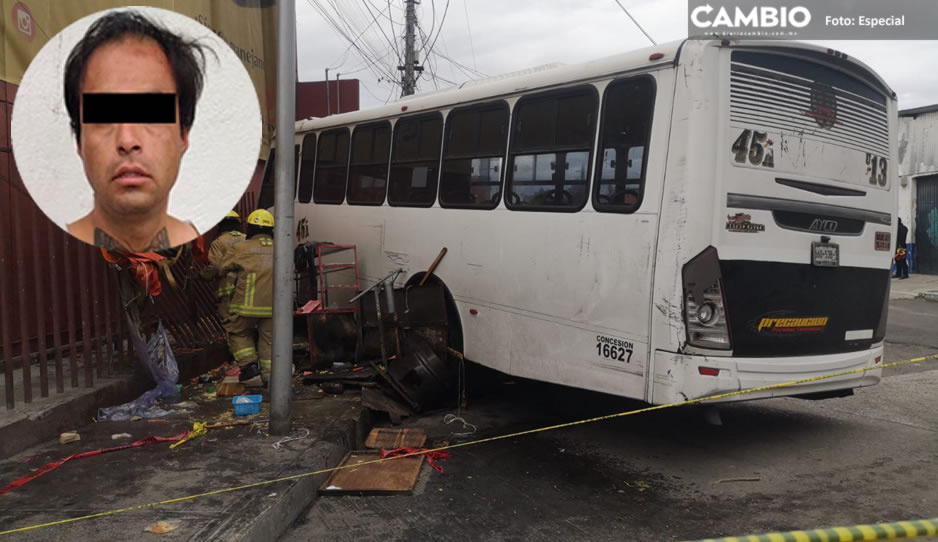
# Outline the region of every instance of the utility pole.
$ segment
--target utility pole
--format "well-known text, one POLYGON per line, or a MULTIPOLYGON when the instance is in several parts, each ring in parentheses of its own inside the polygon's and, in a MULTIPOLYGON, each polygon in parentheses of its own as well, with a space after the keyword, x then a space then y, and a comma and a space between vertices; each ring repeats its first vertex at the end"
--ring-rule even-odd
POLYGON ((279 0, 278 5, 277 126, 276 139, 279 148, 275 158, 275 209, 273 271, 274 275, 272 369, 270 385, 271 406, 269 430, 271 434, 280 436, 289 434, 291 429, 293 339, 293 307, 294 303, 293 254, 294 203, 293 190, 295 179, 295 169, 292 149, 295 133, 295 95, 296 81, 294 68, 296 61, 296 29, 295 0, 279 0))
POLYGON ((326 93, 326 102, 327 116, 331 115, 331 107, 330 90, 329 88, 331 83, 329 77, 328 73, 330 68, 326 68, 325 71, 326 93))
POLYGON ((341 74, 338 71, 336 74, 336 79, 337 109, 337 113, 342 114, 341 107, 341 88, 339 79, 341 74))
POLYGON ((415 48, 415 32, 417 21, 415 6, 418 0, 406 0, 406 11, 405 58, 404 65, 397 68, 402 72, 401 87, 402 85, 402 96, 413 95, 416 89, 416 73, 423 72, 423 67, 417 65, 417 54, 415 48))

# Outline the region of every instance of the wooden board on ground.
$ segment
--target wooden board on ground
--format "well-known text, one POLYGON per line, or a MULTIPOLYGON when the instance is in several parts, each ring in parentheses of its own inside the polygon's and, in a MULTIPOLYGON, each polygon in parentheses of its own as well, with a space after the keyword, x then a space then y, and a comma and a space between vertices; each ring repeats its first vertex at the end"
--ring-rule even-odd
MULTIPOLYGON (((423 455, 391 459, 378 463, 372 463, 358 467, 342 468, 333 472, 319 489, 319 495, 356 495, 360 496, 377 495, 411 494, 424 459, 423 455)), ((352 451, 347 454, 339 466, 353 465, 379 459, 379 451, 352 451)))
POLYGON ((373 428, 365 442, 365 447, 373 449, 394 449, 406 447, 409 448, 422 448, 426 441, 426 434, 423 429, 415 428, 405 429, 383 428, 373 428))

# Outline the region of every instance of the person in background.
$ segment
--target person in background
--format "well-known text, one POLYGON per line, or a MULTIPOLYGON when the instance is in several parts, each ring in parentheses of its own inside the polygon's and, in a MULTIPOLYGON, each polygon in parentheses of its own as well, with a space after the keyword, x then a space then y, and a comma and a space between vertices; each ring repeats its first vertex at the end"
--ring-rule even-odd
POLYGON ((221 273, 220 269, 226 257, 235 245, 245 240, 245 236, 241 229, 241 219, 237 212, 231 210, 217 226, 217 237, 212 243, 207 255, 209 262, 203 269, 201 273, 202 278, 206 280, 218 279, 218 284, 216 289, 217 311, 221 324, 230 335, 230 317, 229 308, 231 297, 235 290, 237 274, 233 272, 221 273))
POLYGON ((896 263, 896 273, 893 278, 905 279, 909 278, 909 273, 908 264, 906 260, 908 228, 903 224, 901 218, 898 218, 897 244, 896 263))
POLYGON ((234 245, 228 252, 220 266, 220 273, 234 272, 237 277, 229 308, 229 347, 236 362, 240 367, 239 381, 249 386, 263 385, 270 378, 272 355, 273 256, 273 238, 274 216, 266 210, 257 209, 248 216, 246 229, 247 239, 234 245))

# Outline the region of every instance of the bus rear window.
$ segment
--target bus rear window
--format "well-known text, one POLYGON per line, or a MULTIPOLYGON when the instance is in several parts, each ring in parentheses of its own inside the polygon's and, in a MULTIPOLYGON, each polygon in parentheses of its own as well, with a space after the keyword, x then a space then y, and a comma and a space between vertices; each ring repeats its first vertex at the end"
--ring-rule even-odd
POLYGON ((611 212, 630 213, 638 209, 642 201, 648 150, 655 98, 655 83, 651 77, 644 76, 614 81, 607 88, 604 95, 600 139, 600 151, 596 163, 596 181, 593 192, 593 205, 599 212, 611 212))
POLYGON ((396 124, 394 130, 394 138, 389 181, 388 202, 393 206, 431 206, 436 196, 436 185, 439 169, 440 150, 443 125, 442 117, 438 112, 430 115, 400 119, 396 124))
POLYGON ((509 110, 507 103, 500 102, 453 110, 447 117, 444 154, 440 187, 440 205, 446 207, 494 209, 500 199, 501 174, 503 169, 504 153, 507 145, 509 110))
POLYGON ((317 203, 342 204, 345 195, 347 170, 349 150, 349 137, 347 129, 343 128, 323 133, 319 138, 316 164, 313 199, 317 203))
POLYGON ((387 121, 375 124, 360 126, 355 129, 352 138, 352 151, 349 169, 349 177, 347 198, 349 204, 368 205, 380 205, 384 202, 388 168, 388 159, 390 147, 390 125, 387 121))
POLYGON ((597 93, 593 87, 581 87, 576 89, 524 97, 515 108, 512 147, 509 157, 509 176, 506 185, 507 207, 516 210, 577 211, 586 203, 593 137, 596 125, 597 93))

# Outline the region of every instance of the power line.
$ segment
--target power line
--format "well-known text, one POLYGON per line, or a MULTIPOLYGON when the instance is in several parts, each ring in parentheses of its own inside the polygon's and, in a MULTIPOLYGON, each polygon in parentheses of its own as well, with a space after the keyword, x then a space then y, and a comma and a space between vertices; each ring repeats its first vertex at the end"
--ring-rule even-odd
MULTIPOLYGON (((344 53, 343 60, 334 68, 329 69, 336 69, 340 68, 344 64, 347 59, 348 54, 354 44, 358 42, 365 34, 371 27, 376 21, 372 21, 369 25, 356 36, 354 42, 347 47, 344 53)), ((336 64, 334 61, 332 64, 336 64)))
MULTIPOLYGON (((396 40, 392 40, 388 37, 380 23, 378 23, 377 18, 372 11, 370 6, 371 2, 366 0, 364 4, 369 13, 372 17, 372 22, 369 26, 376 23, 382 35, 389 44, 390 44, 391 48, 395 53, 398 59, 400 59, 400 55, 399 51, 397 47, 396 40)), ((392 36, 393 34, 393 19, 392 21, 392 36)))
MULTIPOLYGON (((380 63, 381 56, 376 54, 367 43, 363 42, 361 46, 357 43, 357 39, 353 39, 345 29, 344 21, 336 10, 339 20, 343 20, 343 25, 338 21, 331 11, 323 6, 319 0, 307 0, 307 2, 323 16, 327 23, 351 44, 365 61, 369 63, 372 73, 379 78, 383 77, 394 78, 394 74, 387 66, 380 63), (369 48, 367 53, 362 47, 369 48)), ((336 7, 334 2, 330 2, 334 9, 336 7)))
POLYGON ((622 4, 619 0, 614 0, 625 13, 645 36, 654 45, 658 45, 645 30, 641 26, 629 12, 622 4))
MULTIPOLYGON (((433 40, 428 49, 426 53, 428 57, 432 51, 434 46, 442 31, 443 26, 445 22, 446 17, 450 3, 450 0, 447 0, 441 20, 439 30, 438 28, 436 36, 433 40)), ((431 30, 432 33, 432 27, 431 30)))
POLYGON ((468 33, 471 51, 473 59, 473 67, 477 70, 477 64, 473 41, 469 15, 468 8, 468 0, 463 0, 463 2, 468 33))

